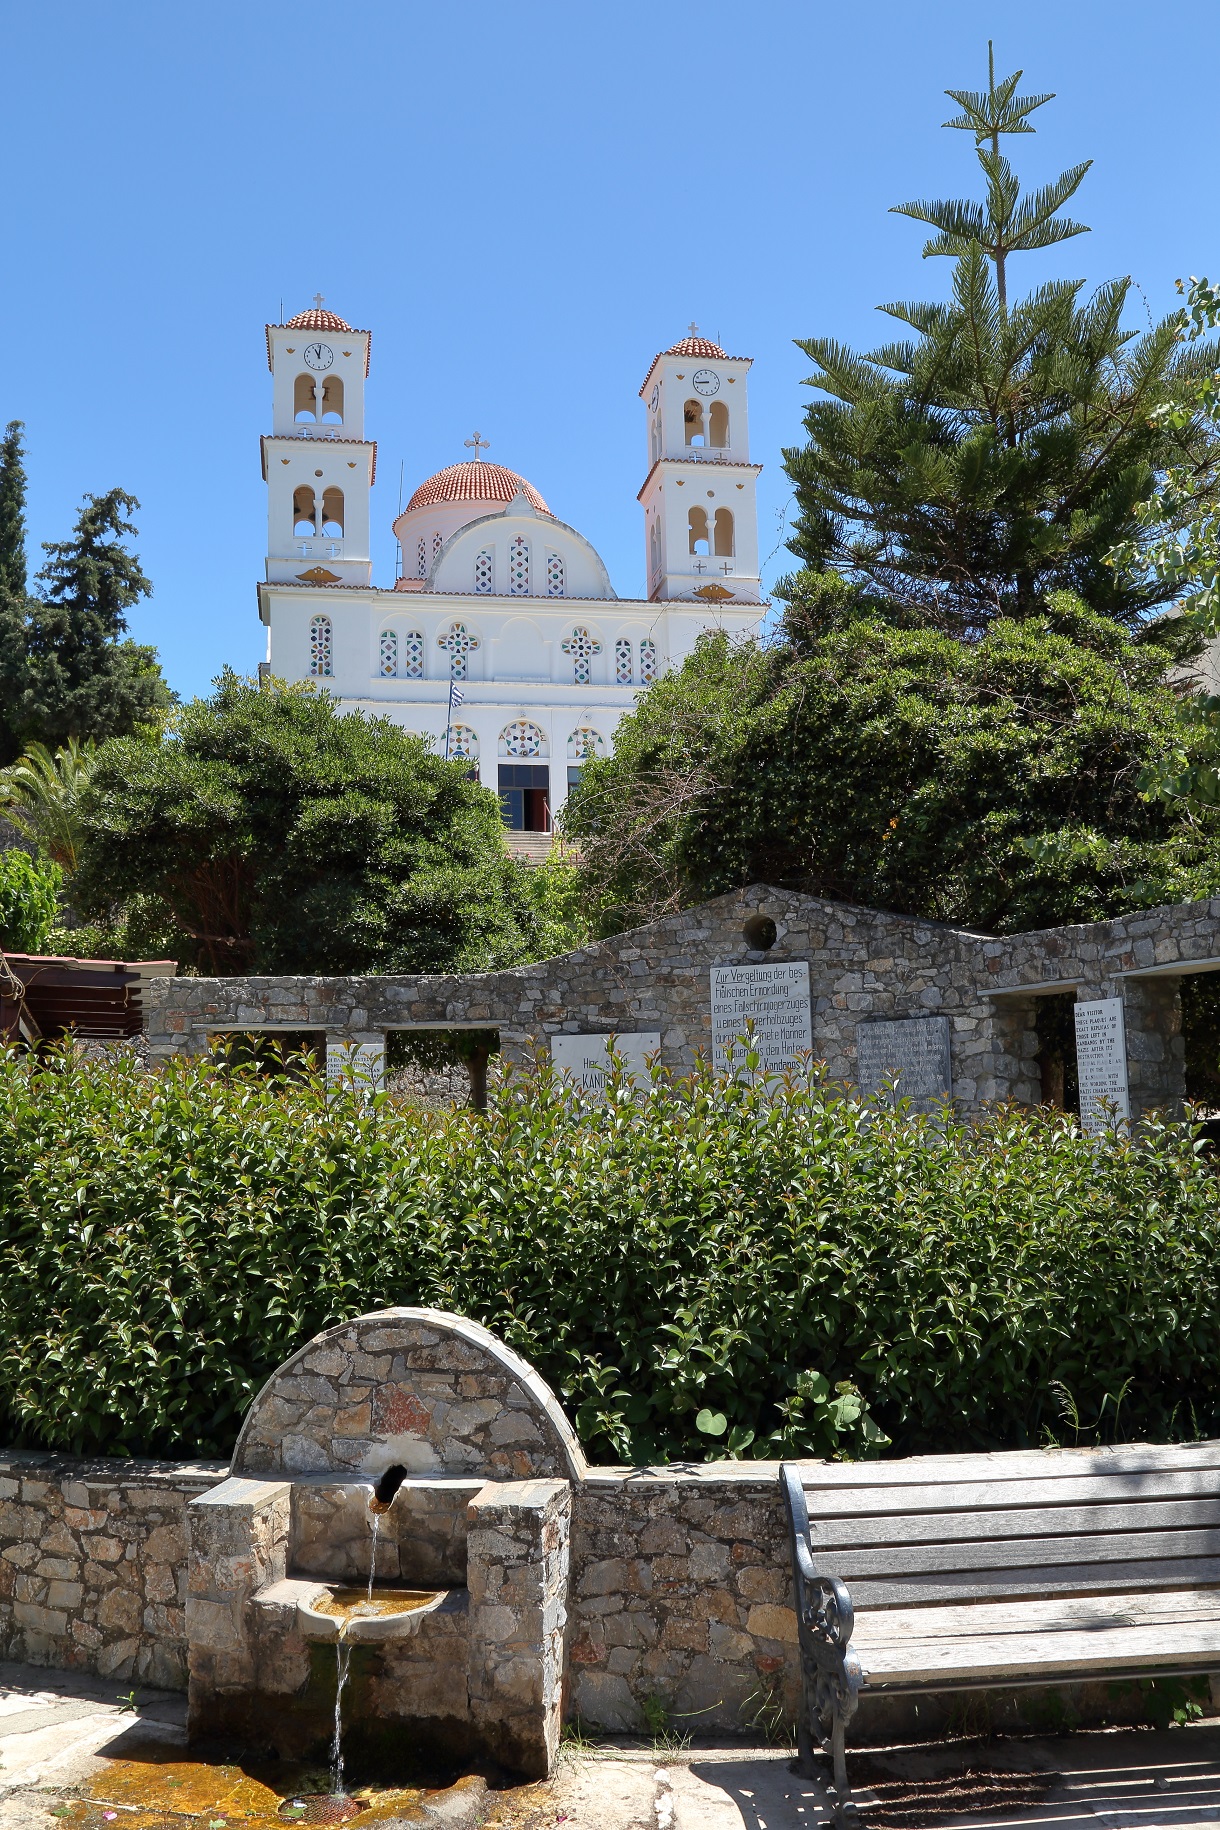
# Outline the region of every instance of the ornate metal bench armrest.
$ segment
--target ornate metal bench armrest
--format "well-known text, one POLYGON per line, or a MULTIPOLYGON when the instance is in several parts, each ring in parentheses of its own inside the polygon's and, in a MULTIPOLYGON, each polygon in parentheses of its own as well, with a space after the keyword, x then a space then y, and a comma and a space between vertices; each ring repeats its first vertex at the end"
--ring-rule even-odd
POLYGON ((845 1773, 845 1726, 855 1712, 864 1674, 850 1642, 854 1628, 854 1609, 847 1586, 838 1578, 818 1572, 813 1557, 807 1508, 799 1468, 784 1464, 780 1473, 790 1525, 794 1594, 802 1672, 804 1705, 799 1735, 801 1763, 806 1773, 812 1773, 812 1741, 831 1753, 839 1812, 853 1809, 845 1773))

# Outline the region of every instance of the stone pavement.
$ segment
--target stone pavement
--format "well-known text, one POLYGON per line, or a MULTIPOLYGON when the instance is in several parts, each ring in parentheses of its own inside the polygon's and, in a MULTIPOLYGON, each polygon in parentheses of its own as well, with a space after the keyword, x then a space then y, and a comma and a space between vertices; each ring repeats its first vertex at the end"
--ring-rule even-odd
MULTIPOLYGON (((1134 1729, 1089 1732, 1051 1739, 1018 1738, 857 1751, 853 1756, 865 1830, 1184 1830, 1220 1826, 1220 1718, 1163 1733, 1134 1729)), ((566 1749, 554 1780, 491 1795, 486 1830, 814 1830, 831 1830, 824 1792, 792 1772, 789 1752, 745 1747, 671 1750, 627 1746, 566 1749)), ((121 1682, 0 1662, 0 1830, 59 1830, 58 1813, 113 1761, 154 1740, 176 1749, 185 1745, 185 1697, 170 1692, 126 1692, 121 1682)))

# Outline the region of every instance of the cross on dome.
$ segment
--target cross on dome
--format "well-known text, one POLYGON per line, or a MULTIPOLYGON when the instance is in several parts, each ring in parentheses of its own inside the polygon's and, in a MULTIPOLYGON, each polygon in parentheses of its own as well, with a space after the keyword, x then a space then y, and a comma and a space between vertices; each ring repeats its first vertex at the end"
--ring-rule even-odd
POLYGON ((320 309, 324 302, 324 295, 317 291, 314 296, 314 303, 315 307, 320 309))
POLYGON ((477 429, 472 437, 464 441, 465 448, 473 448, 474 455, 471 461, 479 462, 480 449, 490 449, 490 442, 482 439, 477 429))
POLYGON ((698 337, 700 333, 696 322, 692 320, 688 327, 688 335, 692 337, 698 337))

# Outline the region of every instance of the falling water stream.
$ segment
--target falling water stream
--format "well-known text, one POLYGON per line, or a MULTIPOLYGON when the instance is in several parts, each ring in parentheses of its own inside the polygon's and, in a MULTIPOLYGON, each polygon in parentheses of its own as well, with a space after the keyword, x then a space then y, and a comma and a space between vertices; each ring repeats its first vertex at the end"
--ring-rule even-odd
MULTIPOLYGON (((342 1701, 349 1674, 352 1647, 346 1637, 349 1619, 341 1619, 336 1640, 336 1688, 334 1726, 330 1763, 332 1796, 344 1796, 344 1766, 342 1750, 342 1701)), ((393 1468, 370 1493, 368 1508, 371 1520, 369 1571, 367 1589, 367 1604, 372 1605, 381 1515, 388 1510, 403 1476, 403 1470, 393 1468)))

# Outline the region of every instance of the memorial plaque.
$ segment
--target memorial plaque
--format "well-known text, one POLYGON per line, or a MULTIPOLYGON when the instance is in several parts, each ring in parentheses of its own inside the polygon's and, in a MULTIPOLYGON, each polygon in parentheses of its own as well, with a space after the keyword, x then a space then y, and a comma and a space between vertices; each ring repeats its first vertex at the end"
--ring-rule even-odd
POLYGON ((741 1039, 752 1022, 752 1047, 758 1052, 763 1072, 781 1073, 794 1064, 799 1054, 812 1050, 809 966, 807 961, 775 962, 711 967, 711 999, 713 1066, 721 1072, 742 1062, 745 1052, 741 1039))
POLYGON ((1130 1112, 1125 1035, 1124 1003, 1121 997, 1075 1003, 1075 1022, 1081 1127, 1088 1133, 1097 1134, 1122 1121, 1129 1121, 1130 1112))
POLYGON ((609 1048, 612 1041, 625 1072, 633 1076, 647 1077, 647 1057, 660 1049, 661 1038, 658 1032, 627 1032, 612 1034, 588 1035, 570 1034, 554 1035, 551 1039, 552 1062, 558 1071, 591 1094, 604 1091, 610 1069, 609 1048))
POLYGON ((344 1081, 365 1097, 384 1090, 385 1049, 383 1044, 333 1042, 328 1040, 326 1051, 326 1077, 328 1086, 344 1081))
POLYGON ((932 1112, 952 1096, 952 1087, 949 1018, 941 1014, 924 1017, 863 1021, 857 1026, 857 1080, 862 1097, 910 1100, 913 1110, 932 1112))

